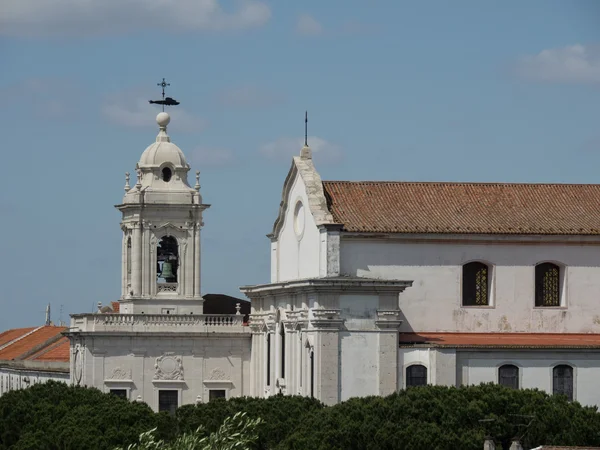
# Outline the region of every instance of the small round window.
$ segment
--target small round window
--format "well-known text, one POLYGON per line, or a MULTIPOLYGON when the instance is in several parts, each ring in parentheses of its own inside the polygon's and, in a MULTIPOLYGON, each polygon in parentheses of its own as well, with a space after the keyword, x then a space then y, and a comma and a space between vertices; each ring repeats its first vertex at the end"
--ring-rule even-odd
POLYGON ((172 176, 172 172, 170 168, 168 167, 164 167, 162 170, 162 178, 164 182, 169 182, 172 176))

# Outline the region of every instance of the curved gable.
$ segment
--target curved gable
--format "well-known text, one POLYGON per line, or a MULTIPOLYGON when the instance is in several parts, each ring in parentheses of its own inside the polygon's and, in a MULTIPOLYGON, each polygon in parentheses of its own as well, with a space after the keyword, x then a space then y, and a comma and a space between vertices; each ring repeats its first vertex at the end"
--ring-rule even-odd
POLYGON ((308 206, 316 225, 331 224, 335 223, 332 215, 328 208, 321 178, 314 166, 312 159, 295 156, 293 159, 292 165, 285 180, 282 193, 282 198, 277 219, 275 221, 272 232, 267 236, 272 239, 277 239, 283 227, 287 210, 290 202, 290 194, 297 177, 300 176, 306 188, 306 192, 308 200, 308 206))

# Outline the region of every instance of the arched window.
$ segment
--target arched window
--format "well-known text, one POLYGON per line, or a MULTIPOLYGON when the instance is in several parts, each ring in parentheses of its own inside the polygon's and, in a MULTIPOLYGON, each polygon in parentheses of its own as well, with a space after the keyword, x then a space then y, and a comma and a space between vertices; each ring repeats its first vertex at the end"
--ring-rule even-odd
POLYGON ((462 300, 462 304, 465 306, 489 306, 489 269, 486 264, 479 262, 471 262, 463 266, 462 300))
POLYGON ((568 365, 558 365, 553 368, 553 394, 558 395, 566 395, 569 401, 573 401, 573 368, 568 365))
POLYGON ((535 306, 540 307, 545 307, 560 306, 560 268, 556 264, 550 263, 540 263, 535 268, 535 306))
POLYGON ((178 279, 177 274, 179 264, 178 247, 177 240, 171 236, 164 236, 159 242, 157 248, 157 278, 161 279, 166 283, 177 283, 178 279))
POLYGON ((126 263, 127 269, 128 281, 130 280, 131 272, 131 251, 132 247, 131 242, 131 237, 127 237, 126 252, 126 263))
POLYGON ((415 386, 422 386, 427 385, 427 368, 422 365, 412 365, 406 368, 406 387, 415 386))
POLYGON ((162 170, 162 178, 164 182, 168 182, 170 181, 172 176, 172 172, 170 168, 168 167, 164 167, 162 170))
POLYGON ((515 389, 519 389, 519 368, 514 365, 502 365, 498 371, 498 378, 499 384, 507 387, 515 389))

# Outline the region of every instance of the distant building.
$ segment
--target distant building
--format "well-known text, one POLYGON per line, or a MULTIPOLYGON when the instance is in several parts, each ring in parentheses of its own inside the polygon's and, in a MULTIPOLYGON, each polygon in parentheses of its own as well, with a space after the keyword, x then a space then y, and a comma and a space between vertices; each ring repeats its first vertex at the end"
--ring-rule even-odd
POLYGON ((70 377, 69 370, 69 340, 61 334, 67 328, 48 325, 44 326, 8 330, 0 334, 0 396, 11 390, 24 388, 50 380, 69 382, 70 377))

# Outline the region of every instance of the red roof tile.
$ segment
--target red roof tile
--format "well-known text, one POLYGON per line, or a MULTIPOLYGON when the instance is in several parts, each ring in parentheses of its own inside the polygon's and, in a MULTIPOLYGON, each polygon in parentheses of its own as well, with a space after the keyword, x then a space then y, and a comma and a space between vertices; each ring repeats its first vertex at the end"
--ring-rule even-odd
POLYGON ((329 208, 336 223, 343 224, 346 231, 355 232, 396 233, 521 234, 583 235, 600 235, 600 185, 548 184, 403 182, 368 182, 324 181, 323 185, 329 208))
POLYGON ((28 327, 30 328, 25 328, 13 329, 0 333, 0 347, 1 347, 13 340, 18 338, 30 332, 36 328, 34 327, 28 327))
POLYGON ((20 358, 30 352, 37 347, 47 343, 47 345, 54 343, 62 331, 66 330, 66 327, 48 326, 43 326, 33 332, 10 344, 1 350, 0 351, 0 360, 12 360, 20 358))
POLYGON ((27 360, 46 361, 70 362, 70 340, 66 337, 61 337, 58 341, 41 350, 30 356, 26 358, 27 360))
POLYGON ((401 346, 420 344, 438 347, 471 348, 475 347, 486 348, 520 348, 524 347, 537 348, 600 348, 600 334, 575 334, 553 333, 434 333, 399 333, 399 341, 401 346))
POLYGON ((120 311, 120 303, 118 302, 111 302, 111 306, 113 310, 115 313, 119 313, 120 311))

